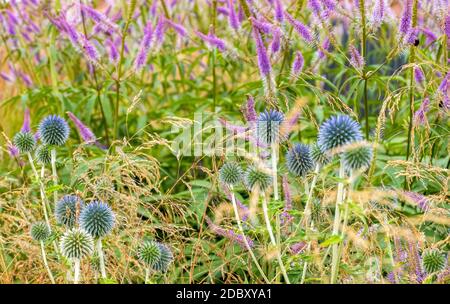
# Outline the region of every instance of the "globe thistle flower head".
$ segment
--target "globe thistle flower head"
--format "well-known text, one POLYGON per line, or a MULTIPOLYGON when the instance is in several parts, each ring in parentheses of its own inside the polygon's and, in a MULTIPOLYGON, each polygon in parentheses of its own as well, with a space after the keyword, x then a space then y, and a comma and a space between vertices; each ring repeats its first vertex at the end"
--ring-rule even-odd
POLYGON ((289 171, 296 176, 304 176, 313 169, 314 165, 311 155, 310 149, 308 145, 303 144, 299 143, 301 144, 297 144, 287 152, 286 157, 286 164, 289 171))
POLYGON ((253 166, 251 166, 245 171, 244 176, 244 181, 246 185, 249 190, 253 190, 257 188, 262 191, 264 191, 271 185, 272 181, 272 177, 268 174, 257 168, 253 166))
POLYGON ((275 143, 280 141, 281 133, 281 126, 284 120, 284 116, 281 112, 271 109, 273 110, 261 112, 257 120, 257 137, 262 143, 269 144, 275 143))
POLYGON ((82 229, 76 228, 72 228, 63 235, 60 242, 60 246, 61 252, 66 258, 73 259, 81 259, 92 254, 94 249, 94 241, 91 235, 82 229))
POLYGON ((18 148, 20 153, 27 153, 31 152, 35 148, 36 142, 34 135, 30 132, 19 132, 14 136, 13 141, 14 145, 18 148))
POLYGON ((446 258, 442 253, 435 249, 425 251, 422 255, 422 265, 424 270, 429 274, 434 273, 440 271, 444 269, 446 265, 446 258))
POLYGON ((160 256, 151 267, 155 270, 163 273, 167 272, 168 269, 170 265, 173 261, 173 255, 169 247, 164 244, 160 243, 157 243, 158 246, 160 250, 160 256))
POLYGON ((38 162, 43 165, 50 164, 51 162, 51 151, 49 146, 44 144, 38 146, 35 152, 35 156, 38 162))
POLYGON ((148 266, 152 266, 156 264, 161 258, 162 254, 161 249, 158 243, 154 241, 146 241, 140 245, 137 252, 140 261, 147 265, 148 266))
POLYGON ((360 146, 346 150, 343 154, 344 167, 348 170, 363 170, 369 167, 373 154, 371 146, 364 145, 360 146))
POLYGON ((66 121, 62 118, 56 115, 49 115, 42 120, 39 126, 39 133, 43 142, 46 144, 59 146, 64 145, 68 138, 69 134, 69 127, 66 121))
POLYGON ((320 148, 324 153, 332 149, 338 148, 350 143, 353 142, 362 140, 362 136, 360 124, 348 116, 346 115, 337 115, 339 116, 334 116, 325 121, 320 127, 317 142, 320 148))
POLYGON ((34 241, 44 241, 50 237, 51 233, 50 229, 49 228, 45 222, 37 222, 33 224, 30 230, 30 234, 34 241))
POLYGON ((80 227, 90 234, 95 238, 100 238, 110 233, 114 226, 115 220, 115 216, 112 210, 107 204, 100 201, 93 201, 84 207, 80 213, 79 223, 80 221, 80 227))
POLYGON ((74 195, 66 195, 58 201, 55 208, 55 215, 57 223, 65 226, 69 228, 72 228, 76 222, 77 210, 81 211, 84 205, 84 203, 78 196, 74 195))
POLYGON ((219 171, 219 180, 224 183, 228 185, 235 185, 239 183, 242 179, 243 171, 239 164, 238 164, 234 162, 228 162, 223 165, 219 171))
POLYGON ((323 166, 329 163, 332 159, 332 158, 321 150, 317 143, 316 143, 311 146, 311 157, 313 161, 321 166, 323 166))

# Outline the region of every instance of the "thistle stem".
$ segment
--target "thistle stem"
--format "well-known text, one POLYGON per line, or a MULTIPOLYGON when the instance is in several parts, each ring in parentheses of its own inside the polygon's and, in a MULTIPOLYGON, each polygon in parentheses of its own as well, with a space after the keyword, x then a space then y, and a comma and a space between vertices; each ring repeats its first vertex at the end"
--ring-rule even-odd
POLYGON ((34 164, 33 158, 32 157, 30 153, 28 151, 27 155, 33 172, 39 184, 40 189, 40 193, 41 199, 44 215, 45 220, 48 228, 51 229, 51 228, 47 211, 45 194, 44 187, 43 183, 40 177, 34 164))
MULTIPOLYGON (((365 1, 363 0, 359 0, 359 5, 361 17, 362 29, 362 35, 361 39, 362 47, 362 56, 366 61, 367 46, 366 48, 367 38, 366 20, 365 11, 365 1)), ((366 70, 365 66, 363 69, 364 89, 364 94, 363 98, 364 98, 365 132, 366 138, 368 141, 369 137, 369 122, 368 120, 369 116, 368 111, 369 113, 368 100, 368 79, 366 71, 366 70)))
MULTIPOLYGON (((337 196, 335 208, 335 214, 333 227, 333 231, 332 235, 336 237, 339 233, 340 217, 340 206, 342 205, 343 197, 344 184, 341 180, 345 177, 345 173, 343 159, 341 158, 340 162, 339 175, 339 179, 337 196)), ((338 260, 339 258, 338 244, 333 244, 332 249, 332 263, 331 278, 330 283, 335 285, 339 266, 338 260)))
POLYGON ((147 283, 149 279, 150 273, 150 267, 147 267, 145 271, 145 279, 144 284, 148 284, 147 283))
POLYGON ((100 237, 97 241, 97 251, 99 258, 100 269, 102 278, 105 279, 106 279, 106 271, 104 258, 102 246, 102 241, 100 237))
POLYGON ((235 197, 233 190, 233 186, 231 185, 230 184, 231 197, 235 216, 238 226, 240 232, 243 237, 243 240, 246 247, 261 275, 266 282, 266 283, 270 283, 270 282, 264 273, 264 272, 258 262, 258 261, 251 248, 246 237, 245 236, 238 210, 235 197))
POLYGON ((74 282, 72 283, 77 284, 79 283, 80 271, 80 259, 74 259, 74 282))
POLYGON ((278 147, 276 143, 274 143, 271 145, 272 153, 271 157, 272 169, 272 175, 274 191, 274 200, 278 201, 279 199, 278 185, 277 170, 277 153, 278 147))
POLYGON ((290 284, 289 278, 288 276, 285 268, 282 261, 280 251, 277 245, 270 222, 268 212, 267 202, 266 195, 267 194, 263 193, 263 203, 262 201, 264 217, 266 225, 272 245, 276 247, 277 259, 282 273, 285 280, 287 284, 290 284))
POLYGON ((40 241, 41 253, 43 262, 46 269, 48 273, 50 279, 53 285, 54 283, 55 285, 55 281, 52 273, 48 265, 48 264, 45 251, 44 242, 42 241, 40 241))
MULTIPOLYGON (((54 147, 51 151, 51 160, 52 172, 53 186, 57 187, 56 186, 58 185, 58 179, 56 165, 56 151, 54 147)), ((58 197, 58 192, 55 188, 54 191, 53 190, 54 203, 55 208, 57 203, 58 197)))
POLYGON ((311 181, 311 186, 308 192, 307 203, 306 201, 304 216, 303 220, 306 228, 307 227, 308 227, 311 214, 311 204, 313 191, 317 182, 318 174, 319 174, 320 166, 317 164, 316 164, 314 172, 314 176, 312 182, 311 181))

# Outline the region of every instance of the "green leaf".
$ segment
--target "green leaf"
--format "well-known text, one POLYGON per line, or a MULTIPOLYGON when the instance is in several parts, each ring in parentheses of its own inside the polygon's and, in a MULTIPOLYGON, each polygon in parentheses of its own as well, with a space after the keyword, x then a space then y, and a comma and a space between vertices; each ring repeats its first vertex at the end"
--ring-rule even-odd
POLYGON ((328 247, 328 246, 340 243, 342 241, 342 237, 338 235, 333 235, 320 244, 321 247, 328 247))

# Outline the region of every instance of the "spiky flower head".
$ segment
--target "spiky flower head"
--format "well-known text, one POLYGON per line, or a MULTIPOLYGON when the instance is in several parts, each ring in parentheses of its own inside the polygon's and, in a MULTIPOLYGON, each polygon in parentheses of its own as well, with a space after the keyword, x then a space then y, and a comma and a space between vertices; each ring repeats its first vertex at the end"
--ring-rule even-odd
POLYGON ((260 114, 257 121, 257 137, 262 143, 269 144, 275 143, 280 141, 281 133, 281 126, 284 120, 284 114, 276 110, 272 109, 273 110, 267 111, 267 110, 261 113, 260 114))
POLYGON ((220 181, 228 185, 235 185, 239 183, 242 179, 243 171, 240 165, 234 162, 228 162, 223 165, 219 171, 219 177, 220 181))
POLYGON ((321 166, 323 166, 327 164, 331 161, 331 157, 322 151, 319 147, 317 143, 314 143, 311 147, 311 156, 313 161, 321 166))
POLYGON ((49 115, 42 120, 39 126, 39 133, 43 142, 46 144, 59 146, 64 145, 68 138, 69 134, 69 127, 66 121, 62 118, 56 115, 49 115))
POLYGON ((253 190, 257 188, 262 191, 266 190, 271 184, 272 183, 272 179, 270 175, 255 167, 255 166, 251 166, 245 171, 244 176, 244 181, 248 189, 253 190))
POLYGON ((305 176, 308 172, 312 170, 314 166, 309 146, 304 144, 298 143, 288 151, 286 155, 286 164, 289 171, 293 174, 297 176, 305 176))
POLYGON ((83 207, 84 203, 78 196, 74 195, 66 195, 58 201, 55 208, 55 215, 57 223, 64 225, 69 228, 72 228, 76 222, 76 218, 77 208, 81 211, 83 207))
POLYGON ((95 238, 100 238, 110 233, 114 226, 115 218, 114 214, 110 207, 106 203, 99 201, 93 201, 83 208, 83 209, 80 213, 80 217, 79 219, 81 227, 95 238))
POLYGON ((49 228, 45 222, 37 222, 33 224, 30 230, 30 234, 32 238, 36 241, 44 241, 50 237, 51 233, 50 229, 49 228))
POLYGON ((343 154, 344 167, 348 170, 355 170, 366 169, 370 164, 372 157, 372 147, 367 145, 362 145, 364 146, 360 146, 346 150, 343 154))
POLYGON ((169 247, 164 244, 161 243, 157 243, 158 246, 160 250, 160 258, 157 260, 155 262, 152 266, 153 269, 164 273, 167 272, 168 269, 170 265, 173 261, 173 255, 169 247))
POLYGON ((332 149, 337 148, 350 143, 357 141, 362 140, 362 136, 360 124, 348 116, 346 115, 337 115, 339 116, 334 116, 325 121, 320 127, 319 131, 318 140, 317 142, 320 148, 324 153, 332 149))
POLYGON ((81 259, 92 254, 94 247, 94 241, 91 235, 82 229, 78 228, 73 228, 62 235, 60 243, 60 247, 62 254, 66 257, 70 259, 81 259))
POLYGON ((19 132, 14 136, 13 141, 14 145, 18 148, 20 153, 28 153, 32 151, 35 147, 36 143, 34 136, 31 132, 19 132))
POLYGON ((140 261, 141 261, 148 266, 153 266, 161 257, 161 249, 158 243, 154 241, 146 241, 140 245, 137 251, 138 256, 140 261))
POLYGON ((38 146, 35 152, 35 156, 38 162, 43 165, 52 163, 51 162, 51 151, 49 146, 44 144, 42 144, 38 146))
POLYGON ((429 274, 437 272, 444 269, 446 265, 446 259, 444 255, 442 253, 435 249, 431 249, 424 252, 423 251, 422 258, 422 264, 425 271, 429 274))

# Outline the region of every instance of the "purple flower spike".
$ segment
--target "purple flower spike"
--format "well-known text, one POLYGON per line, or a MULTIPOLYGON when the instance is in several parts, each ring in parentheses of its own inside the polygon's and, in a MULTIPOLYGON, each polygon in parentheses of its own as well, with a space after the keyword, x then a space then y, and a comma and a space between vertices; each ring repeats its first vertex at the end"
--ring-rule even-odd
POLYGON ((304 65, 304 59, 302 53, 299 51, 297 51, 292 65, 291 72, 292 77, 297 77, 303 69, 304 65))
POLYGON ((245 244, 244 237, 245 237, 250 247, 254 247, 254 242, 248 237, 241 234, 237 234, 232 230, 227 230, 215 224, 208 218, 206 218, 206 221, 210 229, 216 234, 224 237, 237 244, 243 248, 243 249, 247 249, 245 244))
POLYGON ((261 75, 264 78, 270 76, 271 71, 271 67, 269 58, 268 58, 266 49, 262 40, 261 36, 258 31, 258 30, 254 28, 253 30, 253 34, 256 44, 256 49, 258 61, 258 64, 261 75))
POLYGON ((410 192, 404 192, 404 195, 411 200, 417 204, 420 209, 424 212, 428 211, 429 207, 429 202, 426 196, 424 196, 418 193, 409 191, 410 192))
POLYGON ((177 32, 179 36, 183 38, 187 36, 187 32, 185 28, 180 24, 176 23, 169 19, 166 19, 167 24, 177 32))
POLYGON ((225 52, 227 48, 226 45, 225 41, 210 33, 211 34, 206 35, 198 31, 196 31, 197 36, 203 40, 208 46, 212 47, 216 47, 219 51, 224 52, 225 52))
POLYGON ((281 31, 278 27, 274 27, 273 30, 271 46, 271 51, 272 53, 276 53, 280 50, 281 38, 281 31))
POLYGON ((18 158, 20 153, 19 154, 19 149, 14 145, 12 143, 8 143, 7 147, 8 151, 9 154, 11 158, 18 158))
POLYGON ((438 37, 433 33, 433 31, 427 28, 422 28, 422 31, 426 38, 426 43, 429 44, 430 44, 437 40, 438 37))
POLYGON ((76 117, 73 113, 69 112, 67 112, 67 113, 69 117, 74 123, 76 127, 77 128, 81 138, 87 143, 95 143, 96 141, 96 137, 93 132, 76 117))
POLYGON ((84 34, 80 34, 80 43, 85 54, 88 59, 93 62, 98 62, 99 56, 99 55, 96 48, 95 47, 87 38, 84 34))
POLYGON ((109 59, 110 57, 111 62, 116 63, 118 63, 117 62, 119 58, 119 52, 116 46, 112 40, 111 39, 107 39, 106 41, 106 45, 108 46, 109 59))
POLYGON ((306 247, 308 245, 304 242, 299 242, 294 244, 290 247, 290 251, 293 253, 291 254, 297 254, 301 253, 306 247))
POLYGON ((284 20, 284 11, 283 6, 281 2, 281 0, 275 0, 274 6, 275 12, 275 20, 276 20, 280 23, 282 23, 284 20))
POLYGON ((30 121, 30 112, 29 108, 26 108, 24 114, 24 120, 23 125, 21 129, 21 132, 26 133, 31 132, 30 121))
POLYGON ((238 30, 240 25, 240 22, 234 8, 234 0, 228 0, 228 13, 229 11, 228 17, 229 23, 232 29, 233 28, 234 30, 238 30))
POLYGON ((352 45, 351 44, 349 48, 350 54, 350 64, 356 68, 357 69, 361 69, 365 66, 365 62, 363 57, 362 57, 357 49, 352 45))
POLYGON ((153 37, 153 30, 151 22, 149 21, 145 27, 144 29, 144 33, 143 38, 140 45, 139 50, 134 63, 134 67, 138 72, 143 67, 147 60, 151 44, 153 37))
POLYGON ((283 177, 282 183, 283 191, 285 202, 284 210, 281 214, 280 220, 282 225, 288 225, 293 220, 293 216, 289 214, 289 211, 292 210, 292 199, 288 183, 287 177, 285 174, 283 177))
POLYGON ((285 11, 285 15, 288 21, 294 28, 297 32, 306 42, 311 43, 313 42, 313 37, 309 28, 299 21, 295 19, 289 14, 286 12, 285 11))
POLYGON ((416 83, 419 84, 423 83, 425 81, 425 77, 421 68, 417 66, 415 67, 414 68, 414 75, 416 83))
POLYGON ((400 22, 399 31, 402 34, 406 35, 408 32, 411 26, 412 10, 412 0, 406 0, 405 6, 404 8, 402 17, 400 22))
POLYGON ((427 120, 426 115, 426 114, 429 110, 430 101, 429 98, 425 98, 422 103, 418 110, 419 111, 416 111, 414 115, 414 120, 417 122, 415 123, 425 124, 426 120, 427 120))
POLYGON ((375 28, 378 28, 383 22, 385 14, 385 0, 376 0, 373 11, 372 18, 372 23, 375 28))
POLYGON ((309 0, 308 3, 308 5, 313 14, 318 18, 321 18, 322 13, 321 12, 321 6, 318 0, 309 0))
POLYGON ((255 103, 254 98, 250 95, 248 95, 247 98, 247 102, 245 108, 245 117, 247 121, 247 122, 251 123, 256 121, 257 119, 257 114, 255 108, 255 103))
POLYGON ((410 28, 406 36, 406 41, 408 44, 415 45, 417 38, 418 40, 419 31, 417 27, 413 28, 410 28))
POLYGON ((449 12, 445 18, 444 25, 444 32, 447 37, 447 39, 450 39, 450 10, 449 12))
POLYGON ((336 2, 333 0, 320 0, 323 6, 330 12, 334 11, 336 6, 336 2))
POLYGON ((319 50, 318 54, 318 58, 321 59, 323 59, 325 56, 324 50, 325 51, 328 51, 330 46, 330 42, 329 38, 326 38, 326 39, 323 44, 322 47, 324 51, 321 50, 319 50))
POLYGON ((269 34, 272 30, 272 24, 253 18, 255 17, 250 17, 250 19, 254 27, 265 34, 269 34))
POLYGON ((119 27, 104 14, 87 5, 81 3, 80 7, 83 13, 84 13, 103 28, 106 30, 114 31, 119 27))

